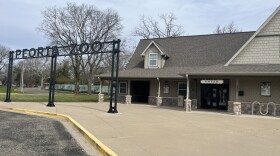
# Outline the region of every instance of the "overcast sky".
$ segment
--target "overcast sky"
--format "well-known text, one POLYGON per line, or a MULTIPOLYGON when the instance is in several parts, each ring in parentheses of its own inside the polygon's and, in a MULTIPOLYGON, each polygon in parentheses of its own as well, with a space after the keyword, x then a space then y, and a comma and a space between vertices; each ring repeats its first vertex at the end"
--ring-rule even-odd
POLYGON ((68 0, 0 0, 0 44, 9 47, 14 50, 17 49, 29 48, 50 45, 43 33, 36 31, 36 29, 42 20, 41 11, 42 11, 51 6, 65 6, 67 2, 75 2, 78 4, 84 3, 88 4, 92 4, 101 9, 111 8, 118 11, 122 19, 123 31, 123 36, 138 41, 135 37, 131 36, 132 30, 138 23, 141 15, 156 17, 160 14, 172 12, 178 17, 177 23, 183 26, 184 28, 185 35, 190 35, 211 34, 217 25, 226 25, 233 21, 240 28, 244 31, 255 31, 280 4, 280 0, 78 0, 74 1, 68 0))

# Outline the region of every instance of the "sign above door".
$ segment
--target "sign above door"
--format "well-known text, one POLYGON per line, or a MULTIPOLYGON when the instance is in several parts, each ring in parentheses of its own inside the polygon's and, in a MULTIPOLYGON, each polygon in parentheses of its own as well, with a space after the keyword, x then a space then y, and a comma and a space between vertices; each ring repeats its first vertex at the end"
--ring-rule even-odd
POLYGON ((224 80, 201 80, 201 84, 223 84, 224 82, 224 80))

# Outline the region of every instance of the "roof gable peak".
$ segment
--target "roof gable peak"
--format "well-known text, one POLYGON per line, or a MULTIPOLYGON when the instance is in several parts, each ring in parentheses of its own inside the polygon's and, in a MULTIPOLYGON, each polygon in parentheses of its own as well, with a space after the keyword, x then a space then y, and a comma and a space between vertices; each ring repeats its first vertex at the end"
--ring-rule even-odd
POLYGON ((253 39, 261 33, 261 32, 266 26, 276 15, 280 10, 280 6, 277 7, 277 8, 266 20, 258 29, 240 49, 234 54, 231 58, 224 66, 229 66, 234 59, 235 61, 235 59, 245 48, 245 46, 246 48, 248 44, 252 42, 253 39))
POLYGON ((160 49, 160 47, 156 42, 152 40, 149 44, 144 50, 141 54, 141 56, 145 56, 146 51, 150 48, 150 46, 154 45, 160 52, 162 56, 163 55, 168 56, 164 51, 161 47, 160 49))

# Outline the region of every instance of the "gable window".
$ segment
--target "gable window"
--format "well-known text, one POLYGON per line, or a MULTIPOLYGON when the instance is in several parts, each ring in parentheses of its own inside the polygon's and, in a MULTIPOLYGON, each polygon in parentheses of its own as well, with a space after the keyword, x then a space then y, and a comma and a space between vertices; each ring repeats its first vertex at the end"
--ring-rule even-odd
POLYGON ((187 90, 187 86, 186 82, 178 82, 178 95, 186 96, 187 90))
POLYGON ((127 94, 127 82, 120 82, 119 85, 119 93, 122 94, 127 94))
POLYGON ((149 66, 157 66, 157 62, 158 54, 156 53, 150 53, 149 56, 149 66))

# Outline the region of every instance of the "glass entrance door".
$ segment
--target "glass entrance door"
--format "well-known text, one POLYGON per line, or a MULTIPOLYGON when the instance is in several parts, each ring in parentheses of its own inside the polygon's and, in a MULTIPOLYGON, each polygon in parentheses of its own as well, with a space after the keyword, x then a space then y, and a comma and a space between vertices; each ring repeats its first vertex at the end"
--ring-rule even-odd
POLYGON ((227 108, 228 97, 229 95, 228 89, 228 85, 223 85, 209 84, 205 84, 201 86, 201 107, 204 108, 213 108, 226 110, 227 108))

